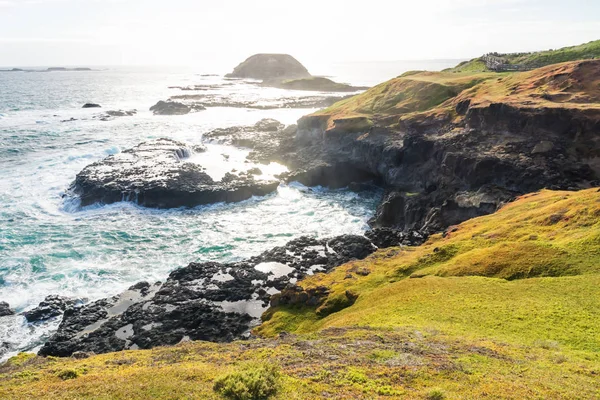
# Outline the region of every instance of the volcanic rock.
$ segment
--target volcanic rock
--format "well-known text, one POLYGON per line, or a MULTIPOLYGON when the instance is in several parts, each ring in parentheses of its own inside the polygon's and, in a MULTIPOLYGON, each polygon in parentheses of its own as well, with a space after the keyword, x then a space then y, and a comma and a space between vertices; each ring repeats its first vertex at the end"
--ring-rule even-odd
POLYGON ((35 308, 29 311, 23 313, 28 322, 37 322, 46 320, 60 315, 69 307, 73 306, 78 302, 76 300, 61 296, 55 295, 49 295, 35 308))
POLYGON ((272 295, 304 276, 318 272, 326 272, 337 266, 354 259, 364 258, 377 249, 365 236, 345 235, 330 239, 320 239, 302 237, 241 262, 224 264, 215 262, 193 263, 172 272, 164 283, 150 284, 146 282, 140 282, 119 295, 75 308, 68 308, 57 331, 40 350, 40 355, 69 356, 77 352, 90 352, 99 353, 176 344, 183 340, 206 340, 218 342, 229 341, 248 336, 250 328, 258 324, 260 316, 267 308, 272 295))
POLYGON ((193 108, 189 106, 182 103, 171 101, 162 101, 162 100, 150 108, 154 115, 181 115, 188 114, 193 108))
POLYGON ((280 182, 272 180, 255 180, 253 176, 228 174, 226 179, 215 181, 208 175, 200 165, 187 161, 193 151, 187 144, 168 139, 159 139, 144 143, 115 155, 110 156, 85 168, 78 174, 69 192, 78 195, 83 206, 98 202, 107 204, 122 201, 132 201, 144 206, 159 208, 191 207, 220 202, 236 202, 246 200, 253 196, 263 196, 276 190, 280 182))
POLYGON ((14 311, 10 308, 10 306, 7 302, 1 301, 0 302, 0 317, 5 316, 14 315, 14 311))

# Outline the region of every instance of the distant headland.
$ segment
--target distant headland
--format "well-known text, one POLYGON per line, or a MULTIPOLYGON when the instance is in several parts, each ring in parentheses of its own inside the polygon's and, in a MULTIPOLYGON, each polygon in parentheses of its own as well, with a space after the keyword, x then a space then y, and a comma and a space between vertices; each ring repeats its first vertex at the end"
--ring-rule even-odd
POLYGON ((65 67, 50 67, 45 69, 28 69, 20 68, 4 69, 0 69, 0 72, 77 72, 90 71, 94 71, 93 69, 86 67, 67 68, 65 67))

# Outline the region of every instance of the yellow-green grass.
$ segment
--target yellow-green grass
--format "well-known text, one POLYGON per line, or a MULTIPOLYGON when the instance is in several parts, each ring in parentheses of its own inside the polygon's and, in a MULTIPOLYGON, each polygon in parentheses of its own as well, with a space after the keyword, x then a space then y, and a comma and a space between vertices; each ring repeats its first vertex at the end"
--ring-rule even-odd
POLYGON ((411 325, 441 329, 458 336, 497 338, 523 344, 531 344, 538 340, 556 340, 574 349, 599 352, 600 348, 600 194, 597 188, 577 192, 545 191, 521 197, 492 215, 476 218, 449 229, 445 235, 434 235, 421 247, 381 250, 365 260, 349 263, 328 274, 318 274, 302 281, 300 285, 305 288, 325 285, 331 292, 320 308, 289 308, 272 309, 264 318, 268 320, 256 330, 266 336, 282 331, 312 332, 326 327, 354 325, 388 327, 411 325), (359 296, 352 306, 346 293, 359 296), (322 318, 341 306, 347 308, 322 318))
POLYGON ((462 91, 483 81, 498 76, 494 74, 459 74, 419 71, 413 71, 376 86, 359 95, 338 102, 326 109, 319 111, 313 115, 330 115, 334 119, 359 116, 375 116, 398 115, 429 110, 456 96, 462 91))
POLYGON ((600 111, 600 60, 591 60, 555 64, 530 71, 514 73, 502 73, 478 72, 474 70, 463 72, 440 72, 412 71, 376 86, 363 93, 341 101, 312 115, 318 118, 328 117, 327 128, 335 127, 334 121, 360 117, 368 118, 378 124, 392 127, 402 121, 415 123, 424 120, 452 121, 457 124, 461 122, 455 110, 459 103, 468 100, 471 107, 486 106, 492 103, 503 103, 519 108, 564 108, 593 110, 598 118, 600 111))
MULTIPOLYGON (((515 53, 503 54, 497 55, 502 58, 509 64, 514 64, 540 67, 560 63, 579 60, 600 58, 600 40, 596 40, 580 45, 542 51, 526 53, 515 53)), ((475 72, 490 71, 481 57, 462 62, 453 68, 446 69, 445 72, 475 72)))
POLYGON ((375 399, 379 398, 432 399, 437 393, 448 399, 550 399, 594 398, 600 394, 598 376, 600 370, 597 357, 586 359, 551 341, 540 342, 530 346, 517 346, 495 340, 472 340, 452 338, 435 329, 418 329, 407 327, 391 329, 357 328, 327 329, 313 335, 289 335, 281 339, 254 340, 229 344, 215 344, 202 342, 186 343, 177 346, 100 355, 81 360, 33 357, 23 364, 0 367, 0 398, 19 399, 221 399, 213 390, 214 381, 225 374, 246 369, 248 364, 279 365, 280 375, 279 389, 273 399, 375 399))

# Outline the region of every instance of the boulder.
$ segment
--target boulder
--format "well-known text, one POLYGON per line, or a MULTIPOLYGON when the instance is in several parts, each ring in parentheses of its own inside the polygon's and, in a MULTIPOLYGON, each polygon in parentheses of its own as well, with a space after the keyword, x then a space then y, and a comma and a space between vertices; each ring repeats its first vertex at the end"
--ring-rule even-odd
POLYGON ((87 103, 83 105, 82 108, 100 108, 101 106, 99 104, 91 103, 87 103))
POLYGON ((188 114, 192 109, 191 107, 186 105, 182 103, 171 101, 162 101, 162 100, 150 108, 154 115, 181 115, 188 114))
POLYGON ((77 300, 71 299, 63 296, 53 295, 48 295, 36 308, 22 313, 28 322, 37 322, 44 321, 62 314, 69 307, 73 307, 77 302, 77 300))
POLYGON ((273 192, 277 189, 279 182, 274 180, 255 180, 252 175, 241 175, 229 174, 220 181, 214 181, 200 165, 187 161, 194 150, 186 144, 169 139, 157 139, 137 146, 90 165, 83 169, 77 176, 69 192, 80 197, 82 207, 97 202, 108 204, 121 201, 132 201, 143 206, 159 208, 194 207, 200 205, 222 202, 239 202, 254 196, 263 196, 273 192))
POLYGON ((229 78, 248 78, 261 80, 278 79, 289 79, 310 77, 308 70, 292 56, 285 54, 257 54, 250 57, 236 67, 232 73, 225 75, 229 78))
POLYGON ((0 302, 0 317, 5 316, 14 315, 14 311, 10 308, 10 306, 7 302, 1 301, 0 302))

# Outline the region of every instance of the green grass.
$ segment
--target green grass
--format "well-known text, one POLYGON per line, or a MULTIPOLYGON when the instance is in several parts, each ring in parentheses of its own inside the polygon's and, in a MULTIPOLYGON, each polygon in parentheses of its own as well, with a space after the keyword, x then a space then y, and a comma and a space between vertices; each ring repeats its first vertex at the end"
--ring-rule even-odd
MULTIPOLYGON (((538 68, 549 65, 578 60, 595 59, 600 58, 600 40, 596 40, 584 44, 556 49, 526 53, 517 53, 499 54, 499 56, 505 59, 508 64, 513 64, 526 65, 538 68)), ((444 70, 446 72, 482 72, 489 71, 481 57, 462 62, 455 67, 444 70)))
POLYGON ((600 195, 596 188, 577 192, 560 192, 546 191, 522 197, 493 215, 473 219, 450 229, 447 235, 434 235, 421 247, 380 251, 368 259, 347 264, 328 274, 319 274, 300 282, 306 288, 323 285, 330 288, 330 294, 317 309, 273 309, 266 317, 267 321, 256 331, 270 336, 281 330, 308 333, 331 327, 362 326, 385 328, 410 325, 440 329, 457 336, 496 338, 529 345, 538 340, 555 340, 574 349, 598 352, 600 348, 600 195), (342 308, 340 299, 350 290, 358 299, 342 308), (356 273, 359 269, 371 271, 366 277, 356 273), (324 313, 318 310, 332 308, 338 312, 324 313))

